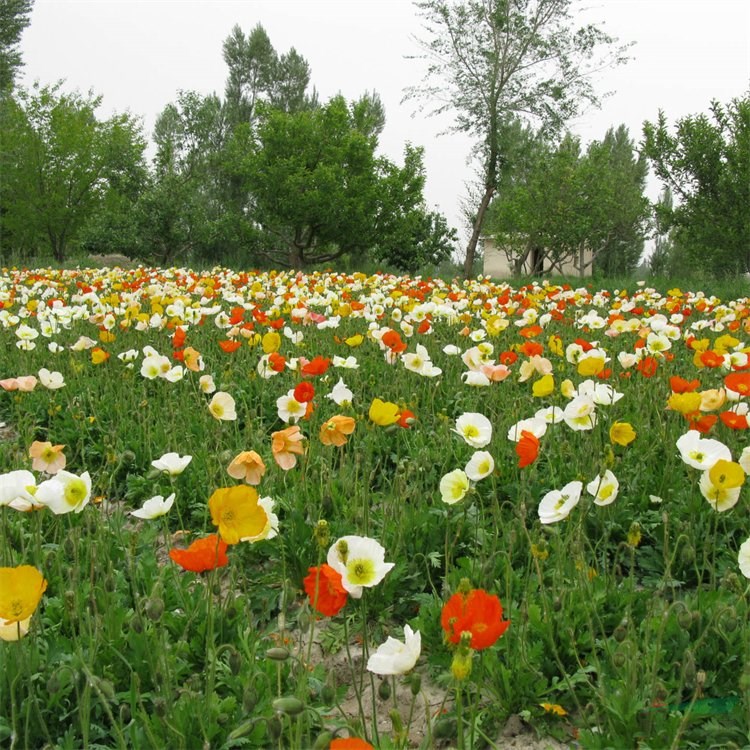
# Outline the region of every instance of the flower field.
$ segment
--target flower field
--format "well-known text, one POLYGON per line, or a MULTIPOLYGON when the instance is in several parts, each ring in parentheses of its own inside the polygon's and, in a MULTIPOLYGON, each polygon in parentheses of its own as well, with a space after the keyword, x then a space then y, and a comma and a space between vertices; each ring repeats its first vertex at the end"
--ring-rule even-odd
POLYGON ((750 466, 750 299, 721 300, 707 293, 634 287, 599 291, 540 282, 518 288, 485 280, 457 282, 383 275, 264 273, 140 268, 133 270, 2 270, 0 291, 0 746, 15 748, 313 748, 503 747, 503 729, 511 715, 535 733, 583 748, 727 748, 750 744, 750 506, 745 485, 750 466))

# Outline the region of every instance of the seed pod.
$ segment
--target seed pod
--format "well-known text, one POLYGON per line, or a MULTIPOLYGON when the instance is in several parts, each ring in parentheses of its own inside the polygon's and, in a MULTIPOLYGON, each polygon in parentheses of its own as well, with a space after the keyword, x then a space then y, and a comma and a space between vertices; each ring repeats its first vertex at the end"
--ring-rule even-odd
POLYGON ((251 714, 258 702, 258 698, 256 693, 252 687, 248 687, 244 689, 242 700, 243 709, 247 714, 251 714))
POLYGON ((285 648, 281 647, 271 647, 266 652, 266 657, 274 661, 284 661, 288 659, 291 653, 285 648))
POLYGON ((391 686, 388 680, 384 680, 379 683, 378 689, 378 696, 382 701, 386 701, 390 698, 391 694, 391 686))
POLYGON ((272 705, 274 711, 292 716, 300 715, 305 709, 305 704, 295 696, 286 696, 273 700, 272 705))
POLYGON ((233 648, 229 650, 228 661, 229 668, 233 675, 238 675, 242 668, 243 662, 242 655, 235 649, 233 648))
POLYGON ((417 696, 420 692, 421 688, 421 674, 413 673, 410 678, 410 689, 413 696, 417 696))

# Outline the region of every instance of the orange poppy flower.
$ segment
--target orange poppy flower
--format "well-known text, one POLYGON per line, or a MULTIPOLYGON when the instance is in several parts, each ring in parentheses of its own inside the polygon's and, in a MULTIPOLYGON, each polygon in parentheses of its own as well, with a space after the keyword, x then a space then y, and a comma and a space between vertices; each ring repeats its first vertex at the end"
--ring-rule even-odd
POLYGON ((740 372, 735 372, 726 376, 724 380, 726 388, 744 396, 750 395, 750 373, 740 372))
POLYGON ((700 385, 699 379, 694 379, 689 381, 679 376, 671 376, 669 380, 672 392, 680 394, 695 391, 700 385))
POLYGON ((473 589, 466 593, 455 593, 443 607, 441 615, 441 625, 449 642, 455 644, 459 643, 462 633, 467 632, 471 633, 470 647, 475 650, 481 650, 490 647, 502 636, 511 622, 502 620, 503 610, 499 598, 481 589, 473 589))
POLYGON ((331 363, 330 359, 318 355, 301 367, 301 372, 303 375, 316 376, 324 374, 328 369, 331 363))
POLYGON ((304 447, 301 442, 304 438, 296 424, 283 430, 272 433, 272 451, 274 459, 281 468, 286 471, 294 467, 297 461, 296 456, 304 454, 304 447))
POLYGON ((219 341, 219 347, 226 353, 232 353, 238 350, 242 345, 242 341, 230 340, 219 341))
POLYGON ((285 323, 285 318, 277 318, 279 319, 269 320, 268 324, 272 329, 277 330, 281 329, 285 323))
POLYGON ((520 346, 520 351, 525 355, 529 357, 537 355, 542 355, 544 348, 542 344, 538 342, 530 341, 526 341, 520 346))
POLYGON ((401 427, 407 429, 411 428, 412 424, 416 421, 416 417, 414 413, 407 409, 401 411, 397 424, 401 427))
POLYGON ((513 364, 518 360, 518 356, 515 352, 511 351, 503 351, 499 356, 499 362, 504 365, 509 366, 513 364))
POLYGON ((519 457, 518 467, 522 468, 534 462, 538 456, 540 443, 537 437, 531 432, 526 430, 522 430, 520 438, 515 446, 515 451, 519 457))
POLYGON ((693 412, 695 413, 685 415, 690 424, 690 429, 695 430, 702 434, 705 434, 709 432, 718 420, 718 417, 714 414, 709 414, 703 415, 699 412, 693 412))
POLYGON ((183 356, 182 360, 188 369, 195 372, 199 372, 203 369, 203 364, 200 353, 192 347, 186 347, 183 352, 183 356))
POLYGON ((329 750, 374 750, 374 746, 361 738, 353 737, 348 738, 334 738, 329 745, 329 750))
POLYGON ((242 451, 233 459, 227 468, 227 473, 232 477, 239 480, 244 480, 247 484, 254 485, 258 485, 266 471, 266 467, 260 455, 255 451, 242 451))
POLYGON ((403 342, 398 332, 392 329, 388 329, 381 338, 381 342, 395 353, 400 353, 406 350, 407 344, 403 342))
POLYGON ((544 330, 538 325, 531 325, 520 329, 519 335, 527 339, 533 338, 541 334, 544 330))
POLYGON ((700 353, 699 359, 703 366, 713 368, 721 367, 724 363, 724 357, 712 350, 708 350, 700 353))
POLYGON ((268 362, 272 371, 281 372, 285 369, 286 363, 285 357, 277 352, 272 352, 268 358, 268 362))
POLYGON ((186 338, 186 332, 183 328, 178 326, 175 331, 172 337, 172 345, 174 349, 180 349, 184 345, 186 338))
POLYGON ((226 553, 227 545, 218 535, 214 534, 196 540, 186 549, 172 549, 169 553, 170 558, 184 569, 190 571, 198 573, 207 571, 227 565, 229 561, 226 553))
POLYGON ((335 616, 345 605, 348 597, 347 591, 343 587, 341 574, 326 563, 318 567, 310 567, 308 576, 304 578, 303 583, 305 591, 310 599, 311 606, 320 613, 329 617, 335 616))
POLYGON ((724 424, 731 429, 740 430, 748 429, 748 422, 746 416, 732 411, 724 411, 718 416, 724 424))
POLYGON ((345 445, 348 439, 348 435, 352 434, 356 425, 354 418, 340 415, 335 415, 328 420, 321 426, 319 435, 321 442, 325 445, 334 445, 338 447, 345 445))
POLYGON ((309 381, 302 381, 294 389, 293 393, 295 400, 301 403, 306 403, 313 400, 315 393, 315 388, 309 381))
POLYGON ((423 334, 428 333, 431 329, 431 323, 429 319, 424 319, 420 324, 417 330, 418 334, 423 334))
POLYGON ((237 325, 244 320, 245 311, 244 307, 239 306, 232 308, 230 316, 228 323, 233 326, 237 325))
POLYGON ((638 361, 637 369, 644 377, 649 378, 654 376, 658 368, 658 361, 653 357, 647 356, 638 361))

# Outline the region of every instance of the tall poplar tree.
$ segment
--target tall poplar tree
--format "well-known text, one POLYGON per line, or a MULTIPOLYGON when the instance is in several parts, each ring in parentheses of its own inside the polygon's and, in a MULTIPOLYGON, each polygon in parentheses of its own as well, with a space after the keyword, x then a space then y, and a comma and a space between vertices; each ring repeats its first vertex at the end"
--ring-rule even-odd
POLYGON ((477 155, 481 163, 482 191, 475 212, 471 237, 466 250, 465 275, 471 276, 477 246, 487 209, 496 191, 504 161, 501 139, 503 124, 514 117, 519 117, 546 131, 559 131, 565 122, 579 113, 584 106, 599 103, 591 82, 591 73, 603 66, 624 61, 624 47, 616 47, 616 40, 591 23, 577 27, 573 16, 574 0, 423 0, 415 3, 424 21, 426 38, 419 42, 423 53, 416 58, 426 60, 427 68, 422 83, 407 90, 405 98, 422 99, 433 114, 451 112, 455 113, 454 130, 466 132, 477 139, 477 155))

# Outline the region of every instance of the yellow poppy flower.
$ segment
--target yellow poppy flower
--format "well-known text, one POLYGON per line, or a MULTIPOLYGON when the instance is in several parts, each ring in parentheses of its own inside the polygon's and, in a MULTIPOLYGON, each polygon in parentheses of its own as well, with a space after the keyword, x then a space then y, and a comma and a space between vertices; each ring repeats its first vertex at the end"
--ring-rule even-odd
POLYGON ((636 438, 636 433, 631 424, 626 422, 619 422, 619 421, 612 424, 609 432, 610 440, 612 443, 620 445, 624 447, 631 443, 636 438))
POLYGON ((29 565, 23 565, 12 568, 8 567, 0 568, 0 618, 8 624, 24 621, 34 613, 47 586, 47 582, 43 577, 40 571, 29 565))
POLYGON ((240 485, 232 488, 219 488, 214 492, 209 500, 209 508, 214 526, 218 526, 221 538, 228 544, 236 544, 243 538, 259 536, 269 522, 267 511, 258 503, 258 495, 255 489, 246 485, 240 485))
POLYGON ((375 398, 372 403, 369 410, 369 417, 371 421, 380 426, 388 426, 397 422, 400 415, 400 411, 399 406, 391 402, 383 402, 380 398, 375 398))

